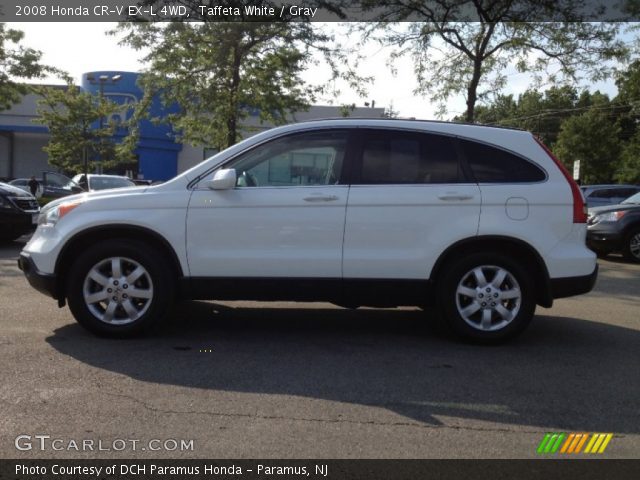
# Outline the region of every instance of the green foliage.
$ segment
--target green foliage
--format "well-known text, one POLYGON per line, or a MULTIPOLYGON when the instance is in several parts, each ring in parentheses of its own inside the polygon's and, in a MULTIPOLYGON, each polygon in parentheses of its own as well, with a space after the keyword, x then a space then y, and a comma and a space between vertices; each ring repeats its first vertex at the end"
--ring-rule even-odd
MULTIPOLYGON (((127 33, 121 43, 140 49, 147 49, 151 52, 145 57, 147 67, 140 81, 147 100, 159 92, 165 105, 178 110, 167 118, 181 140, 196 145, 206 145, 222 149, 235 144, 250 127, 245 120, 253 113, 259 115, 259 121, 282 124, 288 121, 291 113, 307 109, 324 87, 305 85, 300 75, 313 61, 312 50, 321 52, 331 67, 335 78, 339 75, 339 66, 346 63, 345 52, 330 49, 331 36, 320 32, 312 23, 302 22, 281 23, 228 22, 174 23, 130 23, 121 25, 120 30, 127 33)), ((351 65, 346 76, 357 84, 357 78, 351 65)))
POLYGON ((40 64, 41 52, 24 46, 20 44, 24 37, 24 33, 18 30, 7 28, 6 24, 0 22, 0 110, 10 109, 11 105, 19 101, 28 91, 28 86, 16 80, 25 79, 42 78, 46 73, 55 72, 55 69, 40 64))
POLYGON ((640 184, 640 129, 625 146, 621 154, 619 167, 614 176, 615 180, 624 183, 640 184))
POLYGON ((340 106, 339 110, 341 117, 350 117, 353 112, 356 108, 356 104, 344 104, 340 106))
POLYGON ((548 83, 576 82, 583 73, 595 80, 607 77, 612 72, 605 62, 611 59, 623 58, 626 53, 625 45, 616 39, 619 24, 586 22, 580 13, 580 2, 543 2, 528 0, 440 0, 436 2, 417 2, 413 0, 360 0, 365 8, 383 7, 378 23, 361 25, 368 38, 374 38, 382 44, 396 47, 395 56, 410 55, 414 59, 418 86, 415 92, 427 95, 440 104, 443 115, 447 99, 456 95, 464 95, 467 107, 464 117, 465 121, 472 122, 476 119, 475 113, 476 103, 500 92, 507 83, 507 67, 514 66, 520 72, 531 72, 537 75, 538 82, 542 83, 542 73, 548 83), (555 22, 535 21, 544 7, 547 17, 559 20, 555 22), (408 19, 421 21, 402 24, 393 23, 389 20, 403 21, 408 19))
POLYGON ((67 78, 67 87, 39 87, 36 91, 41 97, 38 103, 38 117, 35 121, 49 127, 50 139, 44 151, 48 153, 50 163, 68 172, 80 173, 84 171, 84 161, 86 157, 88 170, 93 170, 98 161, 107 170, 118 163, 132 160, 135 141, 126 140, 119 144, 112 139, 117 125, 104 121, 99 129, 100 119, 108 118, 119 110, 120 106, 103 97, 98 97, 82 91, 67 78))
POLYGON ((609 116, 593 107, 584 113, 572 117, 563 122, 555 147, 553 152, 570 168, 575 160, 581 160, 581 179, 584 184, 612 182, 617 166, 621 148, 619 136, 621 128, 609 116))

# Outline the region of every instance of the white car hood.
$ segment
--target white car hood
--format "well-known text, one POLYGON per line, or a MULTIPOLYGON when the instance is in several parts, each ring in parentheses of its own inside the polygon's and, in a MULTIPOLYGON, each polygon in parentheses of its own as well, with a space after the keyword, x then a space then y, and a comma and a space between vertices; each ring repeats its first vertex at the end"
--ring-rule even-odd
POLYGON ((72 202, 78 200, 82 201, 105 197, 113 196, 119 194, 123 194, 142 193, 147 190, 150 186, 138 186, 134 187, 118 188, 102 190, 91 192, 85 192, 73 195, 65 196, 50 202, 43 207, 43 212, 64 203, 72 202))

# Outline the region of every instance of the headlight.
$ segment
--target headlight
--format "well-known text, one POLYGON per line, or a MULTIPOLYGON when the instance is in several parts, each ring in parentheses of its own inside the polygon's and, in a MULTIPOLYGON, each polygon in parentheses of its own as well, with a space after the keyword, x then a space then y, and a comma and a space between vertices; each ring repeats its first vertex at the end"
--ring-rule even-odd
POLYGON ((615 222, 622 218, 627 212, 626 210, 624 211, 617 211, 609 212, 601 214, 595 216, 593 223, 606 222, 615 222))
POLYGON ((81 201, 75 201, 73 202, 68 202, 62 203, 51 208, 47 209, 41 213, 38 219, 38 225, 49 225, 53 226, 62 218, 82 203, 81 201))
POLYGON ((0 209, 9 209, 7 210, 13 209, 13 207, 11 203, 6 199, 2 197, 0 197, 0 209))

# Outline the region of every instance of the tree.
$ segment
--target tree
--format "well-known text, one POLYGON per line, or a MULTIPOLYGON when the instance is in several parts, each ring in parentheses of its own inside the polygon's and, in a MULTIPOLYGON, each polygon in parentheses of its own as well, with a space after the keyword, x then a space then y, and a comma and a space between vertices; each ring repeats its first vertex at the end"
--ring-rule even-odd
POLYGON ((579 14, 582 2, 565 2, 530 0, 436 0, 427 2, 412 0, 360 0, 365 9, 380 9, 377 23, 361 26, 368 38, 375 38, 384 45, 397 47, 393 57, 409 54, 413 57, 418 84, 417 92, 430 95, 433 100, 440 103, 442 113, 446 101, 453 95, 464 94, 466 102, 465 122, 474 122, 477 102, 502 89, 507 82, 506 69, 512 64, 519 72, 546 73, 550 83, 565 80, 576 81, 584 71, 593 79, 606 77, 610 72, 604 61, 624 56, 626 50, 623 43, 615 39, 619 28, 617 23, 589 23, 584 15, 579 14), (401 26, 390 21, 419 20, 401 26))
POLYGON ((67 78, 67 87, 39 87, 35 90, 41 97, 38 103, 38 117, 35 121, 48 127, 50 134, 49 142, 43 150, 49 155, 49 162, 65 171, 77 173, 87 173, 99 162, 104 168, 109 168, 120 162, 132 161, 135 143, 128 139, 118 144, 113 138, 118 126, 111 122, 100 121, 119 111, 122 107, 101 96, 97 97, 91 94, 84 92, 67 78))
POLYGON ((0 110, 10 109, 11 105, 19 101, 28 90, 28 86, 15 79, 26 79, 41 78, 47 73, 56 72, 53 68, 40 64, 41 52, 24 46, 20 44, 24 37, 24 33, 18 30, 8 28, 4 23, 0 23, 0 110))
MULTIPOLYGON (((291 113, 307 109, 324 86, 305 86, 300 74, 314 62, 311 52, 320 52, 331 66, 334 78, 338 76, 339 67, 347 65, 346 53, 330 48, 331 36, 321 32, 309 22, 211 22, 205 17, 201 23, 129 23, 121 25, 120 30, 127 32, 122 42, 138 49, 149 49, 150 53, 143 59, 148 65, 140 81, 147 97, 160 93, 165 106, 175 109, 167 118, 184 142, 214 146, 221 149, 233 145, 242 137, 243 131, 251 128, 243 121, 252 114, 257 115, 260 121, 282 124, 288 121, 291 113)), ((355 84, 359 80, 355 73, 354 64, 342 72, 355 84)), ((199 2, 182 1, 197 18, 199 2)), ((222 4, 242 4, 247 2, 222 2, 222 4)))
POLYGON ((592 108, 584 113, 571 117, 563 122, 554 151, 567 167, 571 167, 575 160, 581 160, 581 179, 585 184, 592 183, 606 183, 613 180, 617 169, 621 149, 620 134, 620 126, 604 110, 592 108))
POLYGON ((640 60, 636 59, 624 70, 618 73, 616 84, 618 88, 618 94, 615 100, 627 115, 621 117, 622 136, 629 139, 621 154, 620 165, 615 177, 617 181, 628 183, 640 183, 640 64, 640 60))
POLYGON ((618 182, 625 183, 640 184, 640 129, 630 140, 625 146, 621 154, 619 166, 614 177, 618 182))

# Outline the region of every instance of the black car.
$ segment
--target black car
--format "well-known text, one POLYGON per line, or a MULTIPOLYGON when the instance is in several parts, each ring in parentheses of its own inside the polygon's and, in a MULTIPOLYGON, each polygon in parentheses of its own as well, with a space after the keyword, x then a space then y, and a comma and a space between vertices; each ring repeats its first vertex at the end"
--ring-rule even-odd
MULTIPOLYGON (((85 190, 74 182, 68 177, 56 172, 48 172, 44 171, 42 177, 37 180, 39 184, 38 191, 35 195, 50 198, 59 198, 70 195, 84 192, 85 190)), ((30 178, 19 178, 8 182, 11 185, 19 188, 27 192, 30 192, 29 184, 30 178)))
POLYGON ((37 200, 30 194, 18 188, 4 183, 0 183, 0 241, 8 241, 13 240, 35 229, 40 209, 37 200))
POLYGON ((587 244, 594 251, 600 255, 605 255, 614 251, 620 251, 626 259, 636 262, 640 262, 640 192, 624 200, 621 204, 593 208, 589 209, 589 214, 587 228, 587 244))

